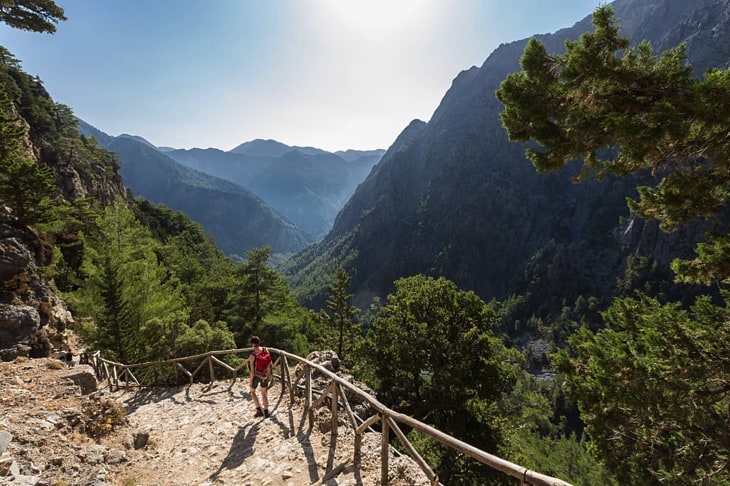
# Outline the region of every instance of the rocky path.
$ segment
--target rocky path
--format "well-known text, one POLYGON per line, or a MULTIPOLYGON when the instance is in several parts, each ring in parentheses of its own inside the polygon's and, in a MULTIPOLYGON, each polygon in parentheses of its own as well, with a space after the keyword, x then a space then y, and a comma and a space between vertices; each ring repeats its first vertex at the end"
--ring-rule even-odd
MULTIPOLYGON (((5 429, 15 436, 0 459, 0 484, 77 485, 265 485, 305 486, 312 484, 343 485, 380 485, 380 436, 376 433, 364 434, 360 464, 353 464, 354 432, 342 421, 336 435, 330 435, 328 407, 317 410, 315 422, 311 428, 299 398, 290 406, 287 393, 282 395, 278 385, 269 390, 271 419, 254 418, 254 408, 245 382, 217 382, 211 386, 199 384, 175 388, 109 393, 102 390, 83 396, 77 385, 66 376, 81 370, 51 369, 39 359, 24 363, 0 363, 0 429, 5 429), (97 440, 90 439, 87 432, 98 426, 85 415, 108 406, 108 401, 123 405, 127 413, 123 423, 97 440)), ((390 456, 389 485, 428 485, 425 476, 409 458, 390 456)))

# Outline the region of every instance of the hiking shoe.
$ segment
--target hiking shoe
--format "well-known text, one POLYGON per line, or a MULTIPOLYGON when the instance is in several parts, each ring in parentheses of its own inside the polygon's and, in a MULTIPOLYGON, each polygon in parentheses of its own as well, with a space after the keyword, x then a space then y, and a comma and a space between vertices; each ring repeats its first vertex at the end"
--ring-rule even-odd
POLYGON ((268 418, 270 417, 270 414, 268 409, 265 409, 264 412, 265 417, 268 418))
POLYGON ((260 417, 264 415, 264 414, 261 408, 259 407, 258 407, 255 412, 254 417, 260 417))

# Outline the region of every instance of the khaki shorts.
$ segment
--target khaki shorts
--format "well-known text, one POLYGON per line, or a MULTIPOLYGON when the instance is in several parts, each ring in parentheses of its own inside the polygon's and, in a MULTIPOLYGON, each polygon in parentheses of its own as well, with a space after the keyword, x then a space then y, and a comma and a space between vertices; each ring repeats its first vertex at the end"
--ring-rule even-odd
POLYGON ((252 389, 256 389, 259 385, 263 388, 268 388, 269 383, 269 379, 259 377, 255 375, 251 381, 251 387, 252 389))

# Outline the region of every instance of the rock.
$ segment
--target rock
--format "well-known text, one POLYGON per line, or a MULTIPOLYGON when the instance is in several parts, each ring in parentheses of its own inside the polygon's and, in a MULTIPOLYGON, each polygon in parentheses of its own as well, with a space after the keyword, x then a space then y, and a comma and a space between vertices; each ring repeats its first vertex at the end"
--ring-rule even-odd
POLYGON ((69 379, 81 388, 81 395, 87 395, 96 391, 98 386, 98 383, 92 367, 88 365, 80 365, 74 369, 74 371, 63 376, 69 379))
POLYGON ((11 332, 17 331, 26 328, 37 328, 40 324, 40 317, 36 308, 26 305, 20 305, 0 304, 0 329, 11 332))
POLYGON ((135 450, 144 449, 147 445, 151 434, 147 431, 142 430, 138 430, 133 432, 132 439, 133 446, 135 450))
MULTIPOLYGON (((0 349, 0 360, 5 361, 11 361, 15 360, 18 356, 18 350, 14 347, 9 348, 0 349)), ((0 331, 0 336, 2 335, 2 331, 0 331)))
POLYGON ((23 272, 28 265, 32 262, 32 256, 29 250, 18 237, 11 237, 3 240, 0 246, 0 279, 4 281, 23 272))
POLYGON ((10 475, 11 467, 15 460, 11 457, 5 457, 0 459, 0 477, 5 477, 10 475))
POLYGON ((110 449, 105 455, 105 463, 112 465, 119 464, 129 461, 124 451, 117 449, 110 449))
POLYGON ((74 320, 64 302, 57 295, 53 286, 41 272, 41 268, 50 264, 53 258, 53 246, 43 237, 29 227, 21 223, 6 210, 0 210, 0 279, 3 283, 3 298, 0 307, 0 360, 10 361, 20 356, 45 357, 51 349, 47 342, 46 328, 52 327, 63 331, 74 320))
POLYGON ((86 455, 85 461, 89 464, 96 465, 94 464, 99 464, 103 463, 103 457, 99 454, 98 453, 93 451, 89 451, 86 455))
POLYGON ((307 356, 307 360, 308 360, 320 365, 329 371, 334 372, 339 371, 340 367, 340 360, 336 352, 332 350, 327 350, 323 351, 315 351, 311 353, 307 356))

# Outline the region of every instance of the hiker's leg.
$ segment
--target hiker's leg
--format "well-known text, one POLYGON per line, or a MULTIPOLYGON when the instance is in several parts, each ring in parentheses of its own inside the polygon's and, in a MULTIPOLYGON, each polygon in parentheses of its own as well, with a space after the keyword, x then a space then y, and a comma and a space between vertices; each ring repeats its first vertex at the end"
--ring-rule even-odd
POLYGON ((260 404, 257 395, 256 390, 252 385, 250 388, 250 393, 252 397, 254 404, 256 408, 260 408, 260 404))
POLYGON ((268 403, 267 388, 262 386, 261 388, 262 394, 262 398, 264 409, 268 409, 268 403))

